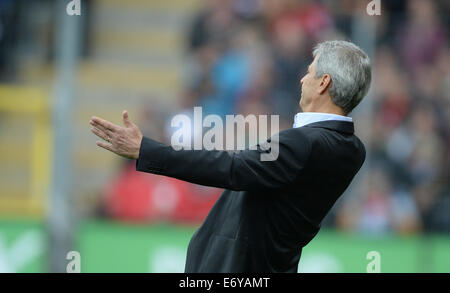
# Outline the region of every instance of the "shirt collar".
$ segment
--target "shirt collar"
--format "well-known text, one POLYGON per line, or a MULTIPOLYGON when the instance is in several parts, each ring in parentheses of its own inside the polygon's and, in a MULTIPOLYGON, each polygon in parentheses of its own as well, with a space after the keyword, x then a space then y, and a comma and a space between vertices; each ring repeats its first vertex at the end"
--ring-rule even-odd
POLYGON ((309 112, 304 112, 300 113, 297 113, 294 118, 294 123, 293 127, 296 128, 305 126, 305 125, 317 122, 333 120, 352 122, 353 121, 351 117, 334 114, 329 113, 309 112))

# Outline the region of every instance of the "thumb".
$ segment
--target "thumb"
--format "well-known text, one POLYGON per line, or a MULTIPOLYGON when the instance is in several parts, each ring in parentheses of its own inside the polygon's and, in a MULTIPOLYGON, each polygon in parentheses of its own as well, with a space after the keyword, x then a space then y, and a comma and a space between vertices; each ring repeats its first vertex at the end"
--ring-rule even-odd
POLYGON ((126 127, 129 127, 133 125, 129 118, 127 110, 124 110, 122 115, 123 117, 123 122, 126 127))

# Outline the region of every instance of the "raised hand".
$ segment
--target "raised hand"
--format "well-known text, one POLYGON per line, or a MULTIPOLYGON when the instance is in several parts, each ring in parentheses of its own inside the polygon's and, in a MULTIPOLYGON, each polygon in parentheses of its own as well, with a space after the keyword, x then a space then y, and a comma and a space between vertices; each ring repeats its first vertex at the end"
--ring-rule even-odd
POLYGON ((127 110, 122 112, 122 116, 124 127, 112 123, 106 120, 93 116, 90 121, 92 127, 91 131, 106 142, 98 141, 97 145, 114 153, 123 157, 131 159, 138 159, 140 147, 143 135, 137 126, 129 119, 127 110))

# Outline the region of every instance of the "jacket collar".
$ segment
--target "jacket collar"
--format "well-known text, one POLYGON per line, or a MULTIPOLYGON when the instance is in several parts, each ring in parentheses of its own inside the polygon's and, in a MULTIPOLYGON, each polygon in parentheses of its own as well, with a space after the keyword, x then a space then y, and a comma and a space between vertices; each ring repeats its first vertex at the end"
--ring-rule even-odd
POLYGON ((329 113, 309 112, 301 112, 296 114, 294 118, 294 128, 301 127, 307 127, 324 128, 328 129, 342 132, 352 134, 354 133, 354 126, 353 121, 351 117, 334 114, 329 113))
POLYGON ((308 124, 303 127, 307 127, 318 128, 323 128, 346 133, 350 134, 354 134, 354 123, 349 121, 329 120, 327 121, 321 121, 313 123, 308 124))
POLYGON ((293 127, 295 128, 305 126, 305 125, 321 121, 337 120, 342 121, 347 121, 351 122, 353 118, 346 116, 331 113, 311 112, 299 112, 301 113, 297 113, 294 117, 294 123, 293 127))

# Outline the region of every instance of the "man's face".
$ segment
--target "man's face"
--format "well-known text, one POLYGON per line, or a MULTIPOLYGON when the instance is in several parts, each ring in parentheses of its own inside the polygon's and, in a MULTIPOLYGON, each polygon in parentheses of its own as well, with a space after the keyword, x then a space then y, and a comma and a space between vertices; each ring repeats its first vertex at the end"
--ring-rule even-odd
POLYGON ((300 106, 304 111, 308 104, 309 105, 316 95, 317 89, 320 83, 320 78, 315 78, 315 67, 318 57, 319 56, 316 56, 312 63, 308 66, 308 68, 307 72, 300 81, 301 85, 301 91, 300 106))

